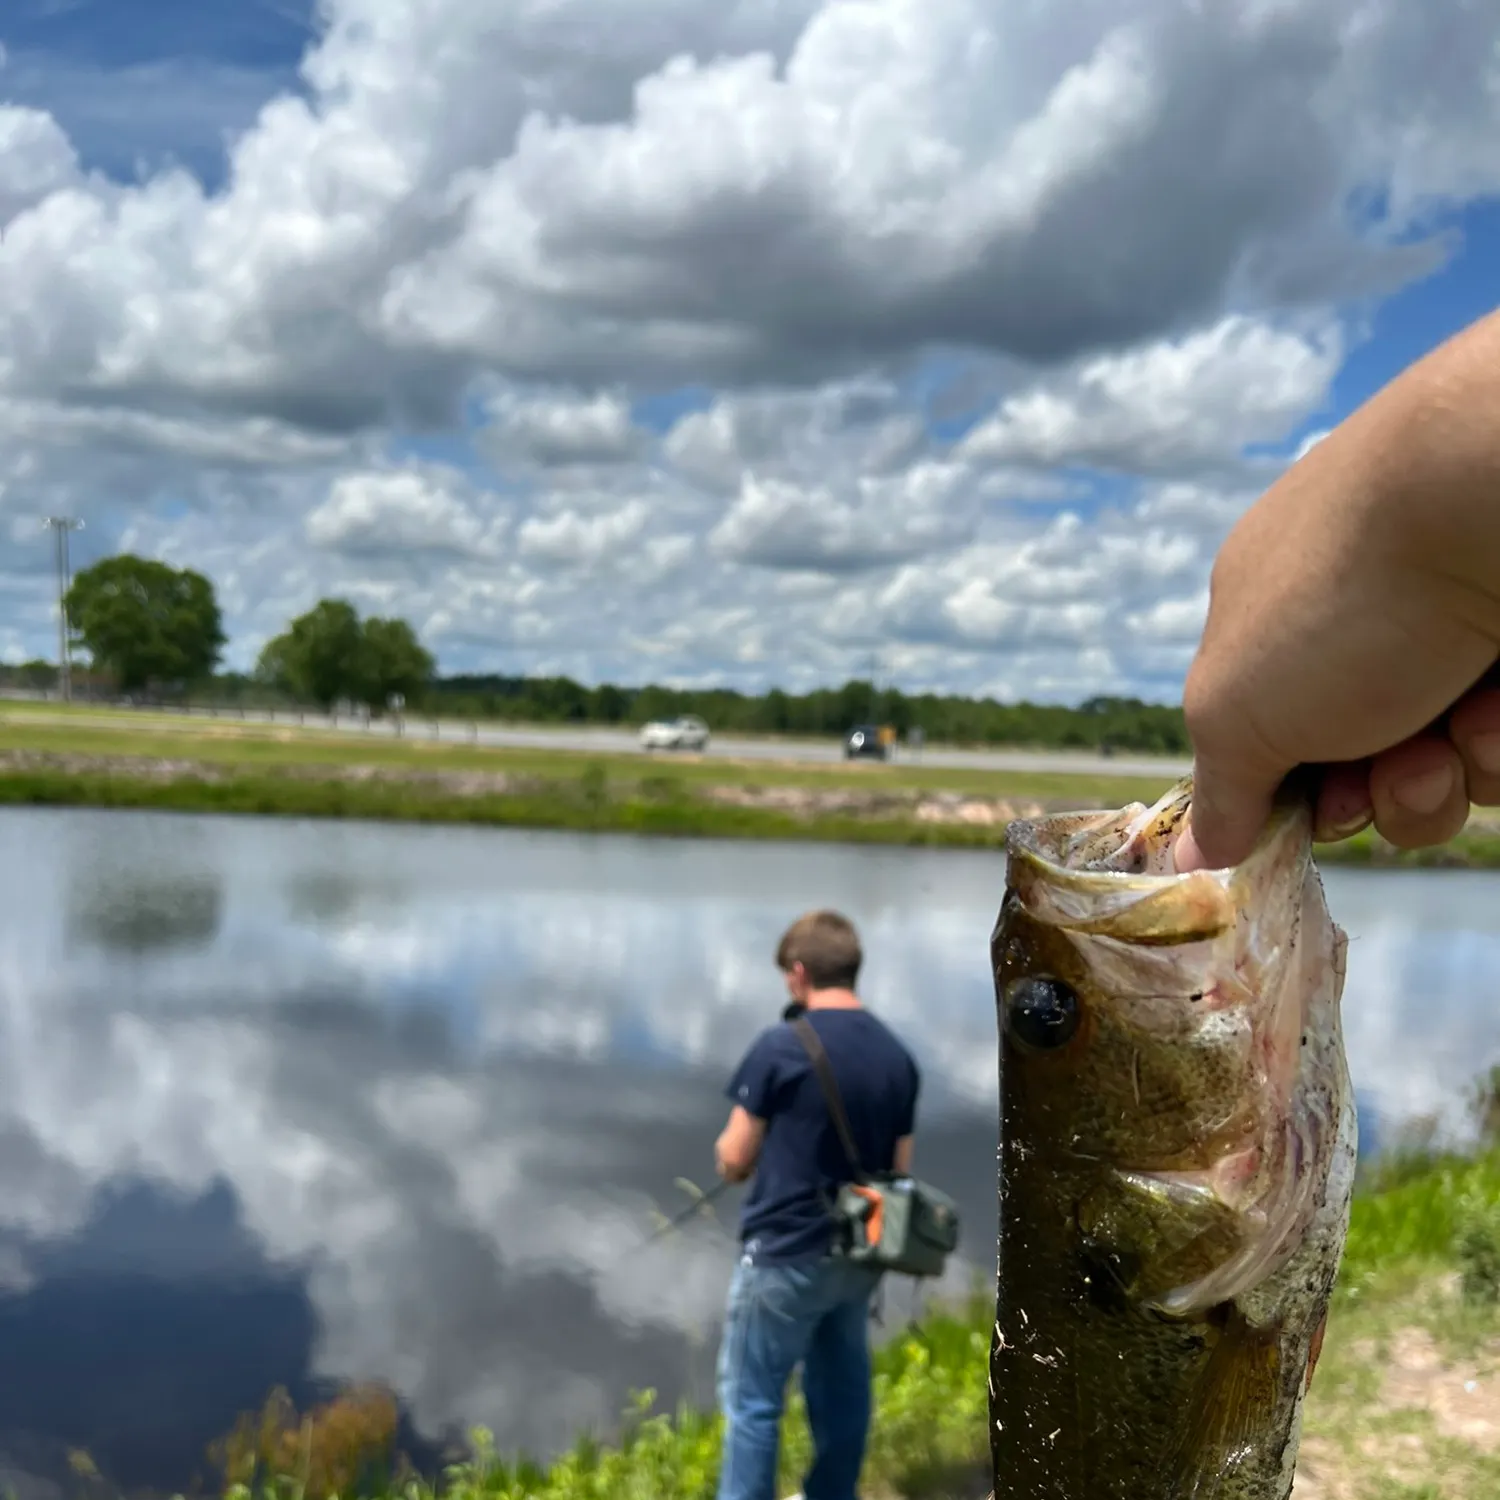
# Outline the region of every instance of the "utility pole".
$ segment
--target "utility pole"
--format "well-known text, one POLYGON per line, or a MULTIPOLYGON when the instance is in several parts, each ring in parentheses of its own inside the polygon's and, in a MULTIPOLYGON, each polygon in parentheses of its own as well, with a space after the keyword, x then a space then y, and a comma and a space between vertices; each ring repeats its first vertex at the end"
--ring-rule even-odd
POLYGON ((66 603, 66 597, 71 585, 69 542, 70 532, 83 529, 83 520, 66 516, 48 516, 43 523, 54 532, 58 598, 59 638, 59 690, 62 701, 69 702, 72 698, 70 632, 66 603))

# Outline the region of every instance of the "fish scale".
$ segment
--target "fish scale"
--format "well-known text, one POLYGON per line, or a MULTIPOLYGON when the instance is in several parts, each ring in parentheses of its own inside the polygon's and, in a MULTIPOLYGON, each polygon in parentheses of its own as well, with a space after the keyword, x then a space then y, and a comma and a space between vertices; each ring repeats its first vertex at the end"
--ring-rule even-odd
POLYGON ((1311 853, 1311 808, 1297 792, 1282 797, 1253 852, 1236 869, 1176 875, 1170 853, 1192 803, 1189 778, 1153 805, 1016 822, 1008 833, 1007 889, 991 941, 1000 1034, 1001 1111, 999 1267, 989 1378, 994 1494, 1004 1500, 1286 1500, 1292 1486, 1305 1397, 1344 1243, 1353 1184, 1356 1124, 1340 1021, 1345 936, 1331 921, 1311 853))

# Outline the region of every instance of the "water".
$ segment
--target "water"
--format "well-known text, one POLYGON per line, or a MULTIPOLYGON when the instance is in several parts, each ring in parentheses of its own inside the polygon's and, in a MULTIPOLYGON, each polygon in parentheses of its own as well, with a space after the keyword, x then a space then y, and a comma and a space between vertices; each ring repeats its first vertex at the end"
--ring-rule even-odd
MULTIPOLYGON (((627 1258, 661 1211, 686 1205, 674 1177, 708 1185, 728 1072, 785 999, 770 957, 786 921, 809 905, 837 904, 859 923, 867 947, 866 999, 905 1036, 923 1069, 918 1168, 960 1197, 967 1219, 955 1285, 993 1265, 996 1076, 987 942, 1004 874, 997 854, 685 842, 78 812, 0 812, 0 1441, 0 1479, 39 1496, 80 1446, 119 1484, 176 1485, 203 1471, 204 1446, 280 1382, 302 1401, 325 1383, 378 1378, 401 1394, 414 1434, 433 1442, 478 1422, 505 1446, 545 1455, 587 1428, 608 1432, 633 1387, 707 1400, 731 1240, 711 1222, 627 1258)), ((1462 1088, 1500 1053, 1500 877, 1331 871, 1333 910, 1352 934, 1345 1020, 1368 1143, 1415 1114, 1460 1116, 1462 1088)))

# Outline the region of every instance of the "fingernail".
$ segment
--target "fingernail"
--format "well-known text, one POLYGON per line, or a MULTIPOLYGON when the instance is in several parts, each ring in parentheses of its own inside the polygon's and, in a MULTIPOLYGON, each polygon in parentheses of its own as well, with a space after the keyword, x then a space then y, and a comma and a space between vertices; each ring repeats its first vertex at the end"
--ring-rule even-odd
POLYGON ((1474 736, 1467 743, 1468 754, 1479 769, 1489 774, 1500 774, 1500 733, 1491 732, 1474 736))
POLYGON ((1362 831, 1373 822, 1373 810, 1368 810, 1337 823, 1332 823, 1319 830, 1318 842, 1335 842, 1349 838, 1362 831))
POLYGON ((1174 867, 1177 873, 1188 873, 1204 867, 1205 863, 1190 827, 1182 833, 1174 849, 1174 867))
POLYGON ((1438 811, 1451 796, 1455 783, 1452 766, 1443 766, 1427 773, 1399 782, 1392 789, 1393 798, 1404 810, 1424 816, 1438 811))

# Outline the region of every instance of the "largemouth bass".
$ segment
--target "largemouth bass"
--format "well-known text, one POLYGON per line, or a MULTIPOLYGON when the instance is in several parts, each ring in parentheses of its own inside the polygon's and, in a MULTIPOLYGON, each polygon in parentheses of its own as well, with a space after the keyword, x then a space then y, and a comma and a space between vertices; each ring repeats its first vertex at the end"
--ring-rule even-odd
POLYGON ((1340 1022, 1346 937, 1332 922, 1311 853, 1311 805, 1291 794, 1280 801, 1255 850, 1236 869, 1176 875, 1171 852, 1192 800, 1187 779, 1152 807, 1048 817, 1010 825, 1007 888, 991 944, 1001 1042, 1000 1256, 990 1367, 991 1447, 997 1500, 1286 1500, 1292 1486, 1302 1415, 1347 1228, 1356 1152, 1356 1121, 1340 1022))

